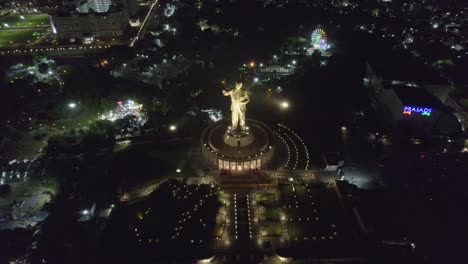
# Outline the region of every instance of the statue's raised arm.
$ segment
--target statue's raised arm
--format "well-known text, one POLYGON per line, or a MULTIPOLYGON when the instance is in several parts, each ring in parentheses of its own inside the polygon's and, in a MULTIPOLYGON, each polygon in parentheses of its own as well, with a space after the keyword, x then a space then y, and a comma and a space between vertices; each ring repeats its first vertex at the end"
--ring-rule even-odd
POLYGON ((222 88, 222 92, 224 96, 230 96, 232 92, 232 90, 228 91, 227 91, 223 89, 222 88))

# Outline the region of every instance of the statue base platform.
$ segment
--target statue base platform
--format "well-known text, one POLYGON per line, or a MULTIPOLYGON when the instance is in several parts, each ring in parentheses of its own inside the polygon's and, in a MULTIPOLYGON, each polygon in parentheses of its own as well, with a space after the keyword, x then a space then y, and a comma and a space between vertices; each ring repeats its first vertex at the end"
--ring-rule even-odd
POLYGON ((233 133, 229 130, 230 120, 221 120, 214 123, 205 129, 202 135, 201 141, 203 158, 207 165, 212 168, 218 170, 222 170, 230 172, 241 172, 245 173, 256 169, 265 168, 271 159, 274 152, 274 137, 272 132, 268 126, 256 120, 247 119, 246 124, 246 129, 245 133, 233 133))
POLYGON ((228 131, 224 134, 223 138, 226 144, 233 147, 245 147, 251 144, 254 140, 254 139, 253 135, 249 132, 248 132, 241 134, 234 134, 228 131))

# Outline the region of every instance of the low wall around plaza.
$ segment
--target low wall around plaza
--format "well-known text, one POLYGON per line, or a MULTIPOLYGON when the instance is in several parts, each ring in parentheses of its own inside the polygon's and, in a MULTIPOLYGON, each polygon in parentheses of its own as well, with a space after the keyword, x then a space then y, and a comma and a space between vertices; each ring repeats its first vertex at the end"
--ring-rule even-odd
POLYGON ((250 132, 253 137, 252 142, 247 145, 241 147, 240 143, 237 148, 231 144, 227 144, 224 138, 225 132, 229 124, 225 119, 212 124, 204 130, 201 139, 201 150, 203 159, 206 165, 211 168, 217 170, 224 170, 232 172, 246 172, 251 170, 262 169, 266 168, 272 159, 274 154, 274 138, 271 129, 265 124, 255 120, 247 120, 247 125, 250 125, 250 132))
POLYGON ((228 159, 219 154, 209 150, 205 147, 202 147, 202 155, 203 159, 208 166, 213 169, 220 170, 226 170, 236 172, 240 172, 252 170, 265 168, 269 163, 273 157, 274 151, 274 146, 268 151, 256 157, 251 158, 239 159, 228 159))

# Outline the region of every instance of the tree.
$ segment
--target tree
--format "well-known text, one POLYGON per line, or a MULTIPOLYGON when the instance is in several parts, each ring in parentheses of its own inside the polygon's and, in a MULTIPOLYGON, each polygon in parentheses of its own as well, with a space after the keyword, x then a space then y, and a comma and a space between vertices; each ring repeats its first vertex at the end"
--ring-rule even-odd
POLYGON ((165 98, 156 98, 156 97, 152 99, 152 103, 154 111, 158 113, 166 114, 167 113, 171 110, 171 106, 167 103, 167 99, 165 98))
POLYGON ((73 130, 72 130, 65 133, 58 135, 51 136, 48 141, 48 144, 46 148, 46 153, 49 154, 53 155, 62 154, 70 154, 73 152, 78 150, 78 148, 80 140, 75 131, 73 130))
POLYGON ((43 74, 47 73, 49 67, 48 66, 46 63, 40 63, 38 66, 38 68, 39 72, 43 74))
POLYGON ((130 134, 134 134, 138 129, 138 119, 136 116, 132 115, 128 115, 124 117, 115 121, 114 125, 116 129, 117 133, 124 135, 130 134))
POLYGON ((97 151, 101 148, 110 147, 115 144, 116 130, 112 122, 105 120, 99 120, 92 123, 88 129, 84 133, 81 139, 81 146, 83 151, 88 153, 97 151))
POLYGON ((2 248, 2 254, 0 254, 0 263, 14 263, 9 261, 11 261, 15 258, 19 257, 24 256, 29 252, 31 245, 33 241, 33 231, 29 229, 23 229, 17 228, 13 230, 4 230, 0 231, 0 248, 2 248))
POLYGON ((105 120, 99 120, 92 123, 91 124, 88 129, 75 131, 76 130, 71 130, 62 134, 53 136, 48 140, 48 144, 46 148, 46 153, 51 155, 70 154, 77 153, 79 150, 87 153, 95 152, 102 148, 111 147, 115 144, 116 130, 112 122, 105 120))

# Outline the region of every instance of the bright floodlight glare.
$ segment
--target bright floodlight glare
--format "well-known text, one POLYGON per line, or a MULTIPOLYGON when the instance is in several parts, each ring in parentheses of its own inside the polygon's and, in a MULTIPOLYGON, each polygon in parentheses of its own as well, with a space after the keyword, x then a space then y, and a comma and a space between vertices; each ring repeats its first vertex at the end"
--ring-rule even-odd
POLYGON ((24 20, 25 18, 25 17, 21 15, 20 18, 24 20))
POLYGON ((293 60, 292 63, 294 65, 297 63, 296 60, 293 60))
POLYGON ((258 82, 259 80, 258 76, 257 78, 256 76, 254 79, 254 82, 258 82))
POLYGON ((177 168, 179 169, 176 169, 177 174, 178 173, 181 173, 181 169, 177 168))
POLYGON ((282 102, 281 105, 282 108, 285 109, 289 107, 289 103, 285 101, 286 102, 282 102))
POLYGON ((343 127, 342 125, 341 130, 347 130, 347 129, 344 125, 343 127))
POLYGON ((9 24, 5 23, 2 24, 6 27, 9 27, 9 24))
POLYGON ((84 215, 88 215, 89 213, 89 211, 87 210, 83 210, 82 213, 84 215))
POLYGON ((76 103, 70 103, 68 104, 69 108, 75 108, 76 107, 76 103))
POLYGON ((176 126, 174 125, 170 125, 169 130, 171 131, 175 131, 176 130, 176 126))

